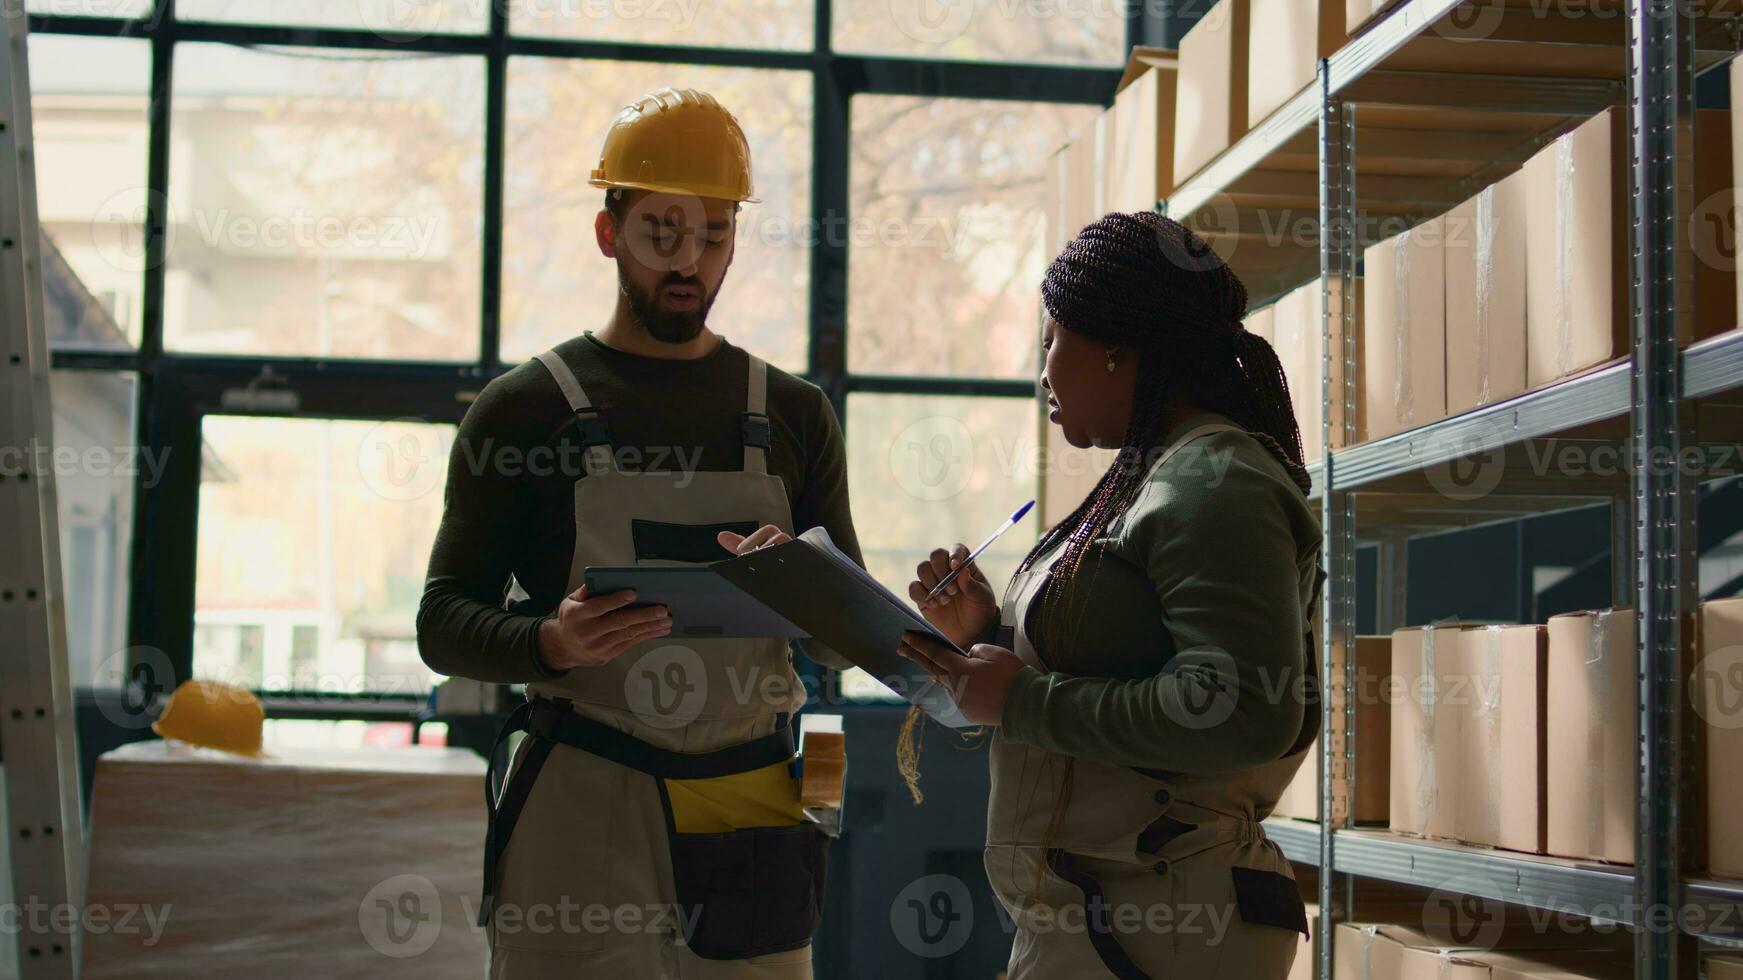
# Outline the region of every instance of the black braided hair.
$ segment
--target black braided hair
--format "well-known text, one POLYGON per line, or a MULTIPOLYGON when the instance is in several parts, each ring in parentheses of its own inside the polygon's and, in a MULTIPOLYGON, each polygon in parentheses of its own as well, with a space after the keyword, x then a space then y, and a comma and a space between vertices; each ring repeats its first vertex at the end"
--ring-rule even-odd
POLYGON ((1075 510, 1043 535, 1018 568, 1025 570, 1064 538, 1067 543, 1039 595, 1040 634, 1056 641, 1068 635, 1063 606, 1067 583, 1082 565, 1087 548, 1136 497, 1172 423, 1167 407, 1172 391, 1184 391, 1203 409, 1223 415, 1247 431, 1278 460, 1305 497, 1310 487, 1286 379, 1273 347, 1263 338, 1243 329, 1248 293, 1238 276, 1192 230, 1156 212, 1110 213, 1085 227, 1051 264, 1041 285, 1044 306, 1060 327, 1096 341, 1138 352, 1138 377, 1130 419, 1115 461, 1075 510))

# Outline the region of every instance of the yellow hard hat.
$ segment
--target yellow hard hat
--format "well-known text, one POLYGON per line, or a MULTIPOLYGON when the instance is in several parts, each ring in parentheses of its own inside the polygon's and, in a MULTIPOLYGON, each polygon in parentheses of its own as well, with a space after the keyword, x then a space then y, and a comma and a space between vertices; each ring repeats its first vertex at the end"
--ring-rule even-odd
POLYGON ((168 704, 151 729, 162 737, 198 746, 247 755, 261 755, 264 711, 260 701, 252 692, 237 686, 210 680, 194 679, 182 683, 172 694, 168 704))
POLYGON ((748 142, 736 118, 707 92, 666 87, 646 95, 619 111, 608 130, 598 166, 590 173, 590 186, 688 194, 699 197, 754 203, 748 142))

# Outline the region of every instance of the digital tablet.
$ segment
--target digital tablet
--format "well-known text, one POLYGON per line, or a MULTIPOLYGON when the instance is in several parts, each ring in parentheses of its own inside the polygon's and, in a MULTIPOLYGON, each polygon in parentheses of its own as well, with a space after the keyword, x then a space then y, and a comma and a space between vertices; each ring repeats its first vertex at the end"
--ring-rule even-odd
POLYGON ((710 566, 588 566, 582 574, 590 596, 600 596, 631 588, 638 594, 630 608, 652 605, 666 605, 673 619, 672 637, 705 638, 806 638, 810 634, 715 572, 710 566))

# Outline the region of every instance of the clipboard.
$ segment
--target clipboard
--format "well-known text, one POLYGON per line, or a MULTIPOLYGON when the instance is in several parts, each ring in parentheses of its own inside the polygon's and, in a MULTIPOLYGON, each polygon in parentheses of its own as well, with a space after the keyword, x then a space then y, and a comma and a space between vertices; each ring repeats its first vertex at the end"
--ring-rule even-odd
POLYGON ((710 567, 723 578, 841 654, 898 695, 923 708, 935 721, 952 728, 972 727, 949 694, 923 668, 895 652, 903 632, 910 630, 928 633, 960 654, 966 655, 918 613, 837 548, 823 528, 817 526, 793 540, 713 563, 710 567))

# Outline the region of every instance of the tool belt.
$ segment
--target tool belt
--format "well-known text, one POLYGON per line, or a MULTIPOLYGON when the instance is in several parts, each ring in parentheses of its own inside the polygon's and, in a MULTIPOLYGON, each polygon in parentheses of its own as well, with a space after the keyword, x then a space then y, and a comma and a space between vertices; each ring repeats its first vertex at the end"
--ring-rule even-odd
POLYGON ((776 731, 752 740, 707 753, 680 753, 654 746, 621 730, 575 712, 567 699, 534 697, 512 711, 496 739, 486 777, 487 833, 479 926, 488 925, 493 909, 501 860, 539 772, 557 744, 568 746, 653 777, 665 815, 679 916, 686 945, 699 956, 711 959, 740 959, 804 947, 820 925, 828 836, 810 821, 787 826, 746 828, 723 833, 681 833, 675 827, 666 781, 717 778, 793 761, 796 748, 794 721, 784 713, 777 717, 776 731), (504 785, 498 787, 497 758, 510 735, 526 731, 531 741, 504 785))

